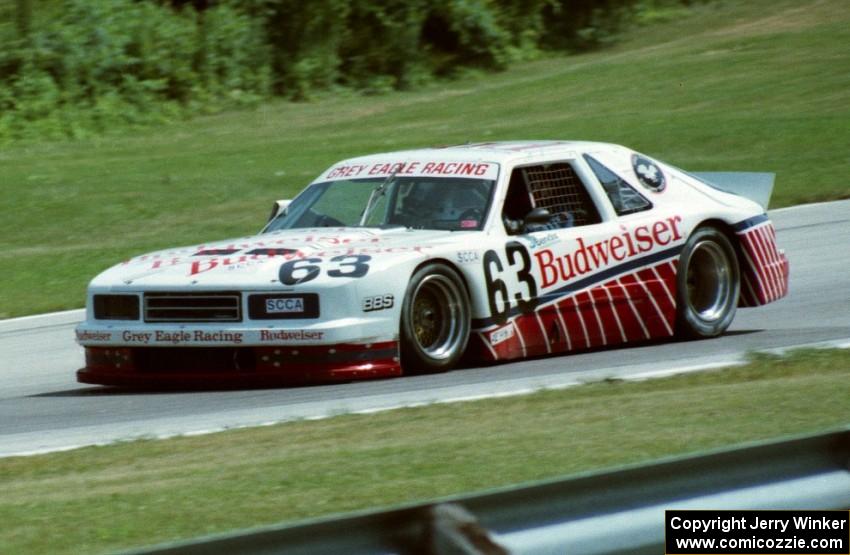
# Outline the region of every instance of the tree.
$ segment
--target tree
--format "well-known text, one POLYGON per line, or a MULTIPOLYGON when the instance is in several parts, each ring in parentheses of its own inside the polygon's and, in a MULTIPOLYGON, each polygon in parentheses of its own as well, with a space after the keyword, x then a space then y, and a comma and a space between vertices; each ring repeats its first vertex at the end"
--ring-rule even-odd
POLYGON ((31 28, 32 10, 32 0, 16 0, 17 14, 16 21, 19 37, 23 40, 28 40, 31 28))

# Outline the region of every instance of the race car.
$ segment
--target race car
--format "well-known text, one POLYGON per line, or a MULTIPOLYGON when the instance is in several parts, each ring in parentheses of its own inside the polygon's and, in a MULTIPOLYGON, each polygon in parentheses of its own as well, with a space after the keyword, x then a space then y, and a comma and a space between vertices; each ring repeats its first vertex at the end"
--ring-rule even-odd
POLYGON ((756 307, 782 298, 788 292, 789 265, 765 211, 773 182, 773 174, 747 173, 692 174, 622 146, 594 142, 530 141, 483 143, 387 153, 348 159, 331 166, 291 201, 276 201, 270 220, 257 235, 151 253, 129 259, 96 276, 88 286, 86 320, 76 328, 76 340, 85 347, 86 367, 77 372, 79 382, 112 385, 246 386, 322 380, 349 380, 443 371, 459 365, 502 361, 681 336, 701 338, 720 335, 730 325, 738 307, 756 307))

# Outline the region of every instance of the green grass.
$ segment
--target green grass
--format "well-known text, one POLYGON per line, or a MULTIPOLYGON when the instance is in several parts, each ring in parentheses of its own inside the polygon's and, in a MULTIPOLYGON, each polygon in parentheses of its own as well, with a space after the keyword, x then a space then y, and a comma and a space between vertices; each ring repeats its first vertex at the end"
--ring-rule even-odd
POLYGON ((0 459, 0 545, 5 553, 95 553, 326 514, 417 501, 726 446, 742 442, 817 431, 850 424, 850 351, 804 351, 785 358, 762 355, 745 367, 638 383, 608 382, 505 399, 430 406, 369 415, 353 415, 162 441, 140 441, 32 457, 0 459))
POLYGON ((249 234, 260 228, 273 200, 290 197, 331 163, 343 157, 387 150, 467 141, 533 138, 572 138, 620 142, 688 169, 777 171, 778 180, 772 206, 846 197, 850 192, 845 180, 850 166, 850 19, 845 0, 758 0, 744 3, 718 2, 697 6, 688 17, 636 29, 616 48, 588 55, 540 59, 498 74, 479 74, 409 92, 369 98, 342 92, 302 104, 274 102, 252 111, 232 112, 154 130, 116 131, 114 136, 94 140, 11 146, 0 151, 0 193, 5 210, 0 223, 0 318, 82 306, 87 279, 114 263, 151 249, 249 234))

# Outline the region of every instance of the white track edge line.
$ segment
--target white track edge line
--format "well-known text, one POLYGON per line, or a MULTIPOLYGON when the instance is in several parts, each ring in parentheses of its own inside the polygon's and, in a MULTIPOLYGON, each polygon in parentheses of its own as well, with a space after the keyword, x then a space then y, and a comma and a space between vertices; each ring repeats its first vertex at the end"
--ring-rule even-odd
POLYGON ((70 309, 62 311, 29 315, 5 319, 0 319, 0 324, 8 324, 23 323, 34 320, 41 319, 49 319, 57 317, 77 315, 77 314, 82 317, 85 313, 85 308, 78 308, 74 309, 70 309))

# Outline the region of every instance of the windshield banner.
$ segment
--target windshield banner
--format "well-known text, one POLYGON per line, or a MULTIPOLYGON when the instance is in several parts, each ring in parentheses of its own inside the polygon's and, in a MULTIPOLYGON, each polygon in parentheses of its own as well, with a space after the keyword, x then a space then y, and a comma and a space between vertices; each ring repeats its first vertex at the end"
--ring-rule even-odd
POLYGON ((391 175, 404 176, 431 176, 464 177, 493 180, 497 179, 499 166, 492 162, 470 161, 411 160, 401 161, 384 160, 384 161, 359 163, 353 162, 344 162, 333 166, 319 177, 318 181, 371 178, 378 177, 386 177, 391 175))

